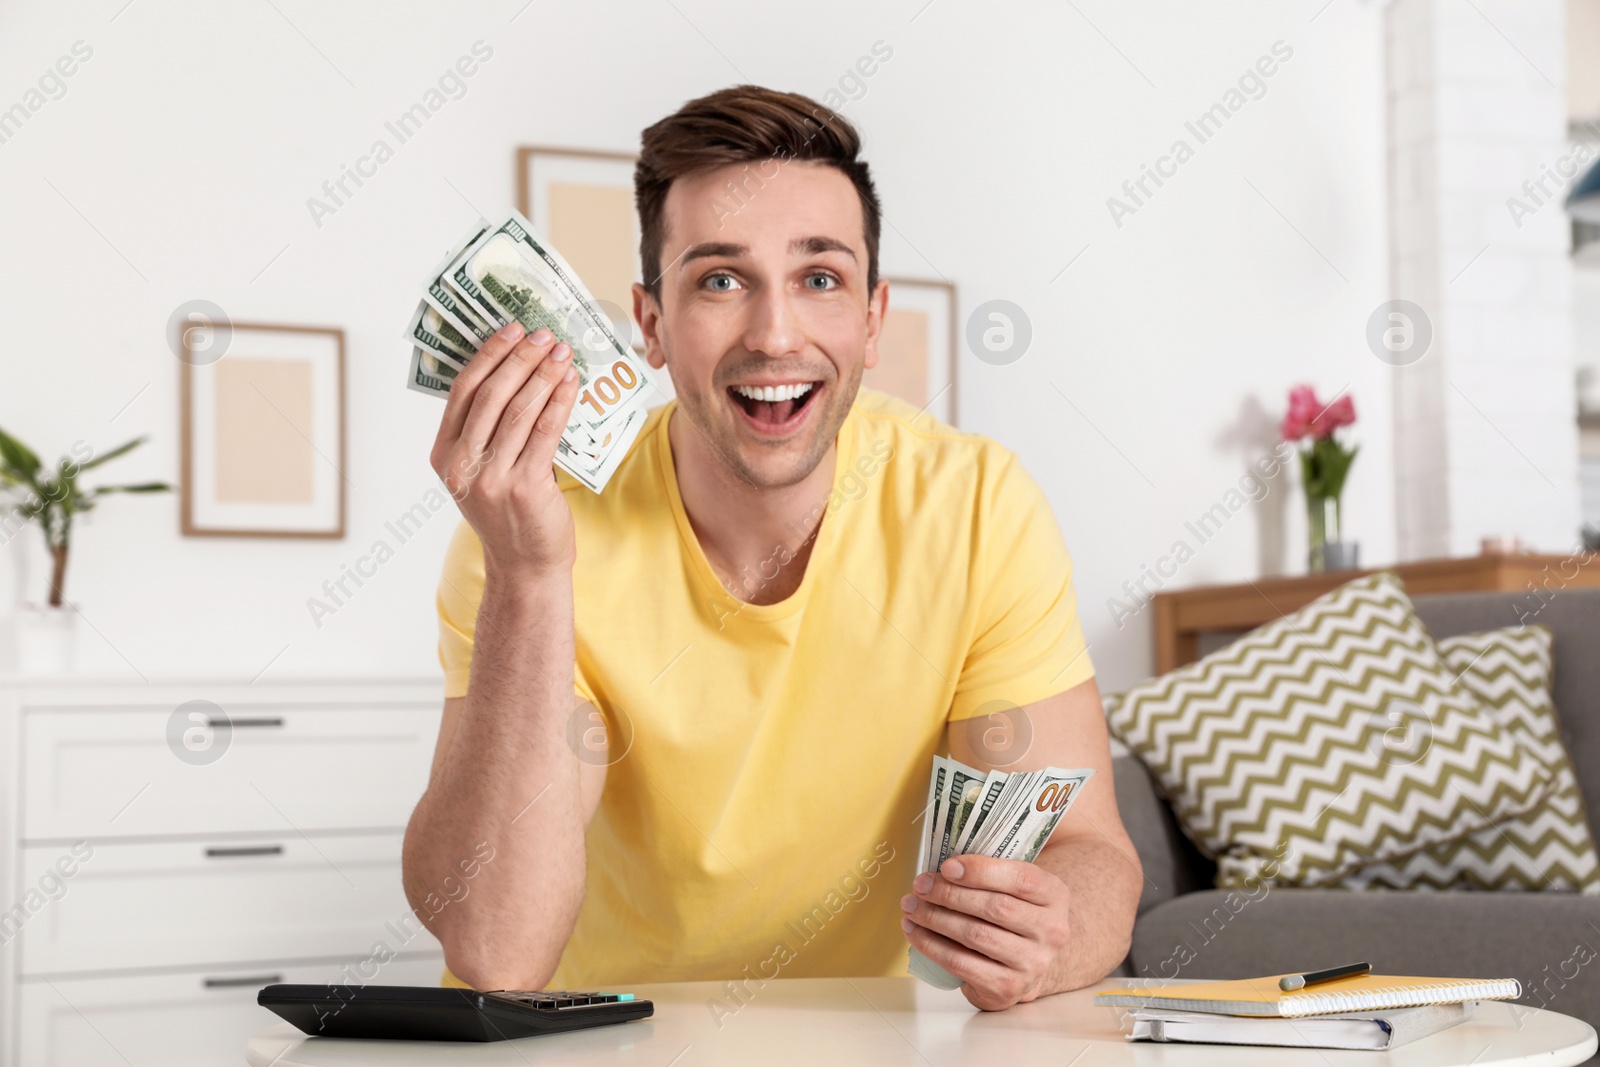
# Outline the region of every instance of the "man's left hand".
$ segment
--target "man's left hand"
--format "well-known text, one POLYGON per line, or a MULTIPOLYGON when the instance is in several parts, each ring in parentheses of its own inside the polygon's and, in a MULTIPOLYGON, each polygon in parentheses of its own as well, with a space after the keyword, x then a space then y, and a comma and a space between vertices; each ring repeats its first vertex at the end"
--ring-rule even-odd
POLYGON ((913 893, 903 898, 903 928, 911 945, 965 983, 960 987, 970 1003, 982 1010, 1001 1010, 1057 991, 1071 934, 1068 886, 1056 875, 1034 864, 975 855, 964 855, 947 859, 937 874, 919 873, 913 884, 913 893))

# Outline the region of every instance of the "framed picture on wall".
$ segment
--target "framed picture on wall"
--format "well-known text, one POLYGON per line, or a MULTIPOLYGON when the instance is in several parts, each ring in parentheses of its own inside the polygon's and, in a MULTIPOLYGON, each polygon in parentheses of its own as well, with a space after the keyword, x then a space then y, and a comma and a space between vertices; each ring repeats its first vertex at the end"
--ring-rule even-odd
POLYGON ((880 334, 878 365, 864 373, 862 385, 903 399, 942 422, 955 426, 957 418, 957 368, 956 293, 953 283, 895 278, 887 278, 890 287, 888 311, 880 334))
POLYGON ((526 145, 516 150, 518 209, 543 233, 573 268, 611 320, 619 336, 626 336, 635 352, 643 352, 643 342, 632 316, 632 283, 641 280, 638 254, 640 235, 634 200, 633 174, 636 158, 633 154, 526 145))
POLYGON ((343 538, 345 526, 345 496, 344 333, 338 328, 235 323, 206 330, 228 332, 224 337, 200 337, 198 329, 184 332, 181 389, 182 533, 187 536, 343 538))

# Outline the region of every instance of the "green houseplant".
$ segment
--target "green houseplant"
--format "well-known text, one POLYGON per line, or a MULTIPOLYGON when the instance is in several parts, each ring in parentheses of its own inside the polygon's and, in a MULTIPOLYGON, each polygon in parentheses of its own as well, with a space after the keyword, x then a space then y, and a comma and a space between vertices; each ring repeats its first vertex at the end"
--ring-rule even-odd
MULTIPOLYGON (((70 661, 71 608, 63 599, 74 518, 94 509, 102 496, 114 493, 153 493, 170 491, 170 485, 159 482, 97 486, 88 490, 80 484, 80 475, 127 454, 145 442, 142 436, 98 455, 82 444, 75 445, 72 457, 63 457, 53 466, 44 464, 34 451, 6 431, 0 430, 0 490, 9 498, 0 514, 0 544, 5 543, 30 522, 37 522, 42 530, 51 564, 47 608, 30 612, 57 632, 56 643, 64 648, 60 655, 43 657, 70 661)), ((24 646, 20 657, 26 670, 31 657, 24 646)), ((28 645, 30 638, 19 629, 19 647, 28 645)))

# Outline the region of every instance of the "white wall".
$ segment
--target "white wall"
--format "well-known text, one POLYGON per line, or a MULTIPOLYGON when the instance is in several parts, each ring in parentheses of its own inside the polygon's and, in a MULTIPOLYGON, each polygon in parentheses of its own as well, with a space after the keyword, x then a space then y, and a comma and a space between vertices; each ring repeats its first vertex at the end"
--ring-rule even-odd
MULTIPOLYGON (((151 677, 199 668, 250 675, 411 674, 433 670, 432 585, 453 518, 440 515, 319 631, 304 603, 434 482, 425 460, 439 406, 401 388, 406 347, 398 337, 422 272, 471 219, 513 202, 512 148, 531 143, 632 150, 640 129, 693 95, 746 79, 820 96, 881 39, 894 53, 843 112, 861 125, 886 207, 884 272, 955 280, 966 312, 991 297, 1016 301, 1033 320, 1032 351, 1009 368, 961 362, 961 423, 1016 448, 1052 497, 1077 562, 1080 604, 1104 686, 1117 689, 1149 671, 1149 612, 1117 628, 1106 601, 1186 535, 1185 523, 1225 498, 1252 456, 1267 447, 1288 386, 1302 381, 1355 395, 1362 448, 1347 495, 1347 529, 1372 561, 1394 556, 1387 369, 1365 347, 1365 321, 1386 292, 1381 10, 1364 0, 1134 5, 1082 0, 1077 5, 823 2, 780 9, 714 2, 457 5, 206 4, 102 1, 83 5, 7 5, 0 14, 0 108, 21 99, 33 79, 81 38, 94 55, 0 152, 0 292, 8 326, 0 424, 51 453, 150 432, 152 444, 105 473, 122 479, 176 478, 178 364, 163 344, 163 325, 178 303, 204 296, 240 319, 343 325, 349 338, 350 537, 339 543, 181 539, 174 498, 110 501, 78 536, 70 592, 108 644, 90 649, 91 660, 151 677), (343 209, 316 228, 305 204, 481 38, 494 57, 343 209), (1280 39, 1294 54, 1205 145, 1184 130, 1280 39), (1182 137, 1197 151, 1138 211, 1115 226, 1105 202, 1182 137)), ((1172 580, 1176 585, 1301 568, 1303 523, 1298 493, 1281 481, 1262 504, 1240 511, 1172 580)))
POLYGON ((1403 556, 1472 555, 1484 537, 1515 536, 1548 552, 1574 549, 1579 524, 1573 359, 1570 221, 1561 208, 1561 190, 1591 153, 1567 138, 1567 101, 1561 90, 1565 66, 1565 4, 1559 0, 1530 0, 1481 8, 1422 0, 1399 0, 1390 9, 1390 83, 1395 164, 1392 174, 1395 283, 1401 294, 1419 303, 1431 319, 1434 344, 1424 362, 1396 369, 1402 419, 1398 428, 1398 542, 1403 556))

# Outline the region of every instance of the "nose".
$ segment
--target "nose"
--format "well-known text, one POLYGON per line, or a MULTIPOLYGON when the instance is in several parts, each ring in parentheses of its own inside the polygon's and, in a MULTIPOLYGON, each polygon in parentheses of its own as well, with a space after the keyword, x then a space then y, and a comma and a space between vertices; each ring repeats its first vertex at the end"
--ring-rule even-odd
POLYGON ((749 303, 749 318, 741 341, 748 352, 763 354, 770 358, 782 358, 799 354, 803 347, 803 332, 786 288, 781 286, 766 287, 759 299, 749 303))

